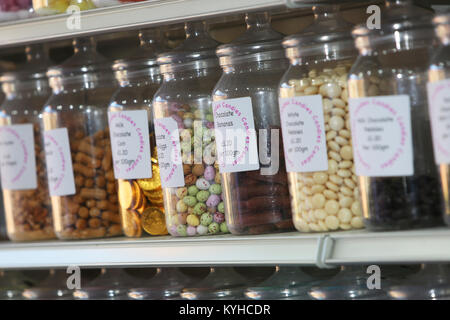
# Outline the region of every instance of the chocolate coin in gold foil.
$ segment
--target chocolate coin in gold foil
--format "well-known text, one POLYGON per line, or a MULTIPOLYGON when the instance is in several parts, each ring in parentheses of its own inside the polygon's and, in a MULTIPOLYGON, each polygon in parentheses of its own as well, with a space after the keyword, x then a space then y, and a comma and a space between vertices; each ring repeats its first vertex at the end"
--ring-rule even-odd
POLYGON ((151 235, 164 235, 168 233, 166 226, 165 221, 164 213, 159 209, 154 207, 151 207, 144 210, 141 217, 141 223, 144 230, 151 235))
POLYGON ((136 207, 136 211, 140 214, 142 214, 144 210, 148 205, 148 203, 146 199, 146 197, 142 197, 143 200, 141 205, 137 208, 136 207))
POLYGON ((122 214, 123 229, 126 236, 131 237, 140 237, 142 233, 142 229, 140 223, 140 219, 137 213, 134 212, 130 210, 122 210, 121 214, 122 214))
POLYGON ((118 195, 119 201, 121 208, 126 209, 130 208, 132 206, 135 196, 135 192, 134 187, 132 183, 126 180, 123 180, 119 179, 118 182, 118 195))

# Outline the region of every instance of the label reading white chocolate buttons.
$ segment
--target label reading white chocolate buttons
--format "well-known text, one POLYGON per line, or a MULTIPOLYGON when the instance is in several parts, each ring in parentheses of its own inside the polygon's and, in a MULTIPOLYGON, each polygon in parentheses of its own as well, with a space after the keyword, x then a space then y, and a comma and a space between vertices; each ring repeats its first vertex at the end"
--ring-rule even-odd
POLYGON ((148 121, 149 121, 147 110, 133 110, 129 111, 108 112, 109 125, 111 141, 111 145, 114 168, 114 174, 116 179, 136 179, 151 178, 152 176, 148 121))
POLYGON ((183 170, 183 166, 181 153, 179 132, 177 122, 170 117, 156 119, 154 120, 155 130, 155 134, 160 172, 161 184, 163 188, 181 187, 185 185, 183 170))
POLYGON ((356 174, 360 176, 381 177, 394 176, 409 176, 414 174, 410 104, 409 96, 405 95, 394 95, 390 96, 381 96, 362 98, 354 98, 349 100, 350 113, 355 165, 356 174))
POLYGON ((328 170, 328 164, 322 99, 322 95, 313 95, 311 96, 302 96, 279 99, 283 141, 286 160, 286 167, 288 172, 307 172, 324 171, 328 170))
POLYGON ((50 130, 44 132, 45 155, 46 155, 47 173, 49 188, 50 196, 61 196, 72 195, 76 192, 72 165, 72 161, 69 141, 67 128, 60 128, 56 129, 50 130))
POLYGON ((427 85, 429 108, 432 130, 434 153, 436 163, 439 164, 445 163, 450 164, 450 79, 429 83, 427 85))
POLYGON ((21 124, 19 125, 10 125, 0 127, 0 163, 2 188, 8 190, 16 190, 37 189, 36 165, 33 126, 32 124, 21 124))
POLYGON ((249 97, 230 99, 213 102, 213 111, 219 169, 221 173, 228 172, 238 172, 258 170, 260 168, 257 145, 251 98, 249 97))

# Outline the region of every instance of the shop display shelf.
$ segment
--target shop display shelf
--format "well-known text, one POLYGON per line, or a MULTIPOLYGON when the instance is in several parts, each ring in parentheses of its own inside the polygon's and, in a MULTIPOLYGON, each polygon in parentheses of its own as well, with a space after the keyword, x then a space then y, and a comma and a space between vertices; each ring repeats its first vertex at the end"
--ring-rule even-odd
POLYGON ((22 243, 0 242, 0 269, 17 268, 63 268, 72 265, 83 267, 118 266, 209 266, 213 265, 248 266, 283 265, 316 265, 323 268, 349 264, 375 264, 441 262, 450 262, 450 230, 442 228, 410 231, 382 232, 355 231, 331 233, 303 234, 295 232, 253 236, 239 236, 227 235, 184 238, 175 238, 167 236, 138 239, 119 238, 79 241, 53 241, 22 243))
POLYGON ((142 2, 79 12, 79 24, 75 21, 76 15, 63 14, 0 24, 0 47, 22 45, 37 42, 70 38, 83 35, 90 35, 105 32, 121 31, 143 27, 157 26, 197 19, 201 17, 205 19, 228 14, 249 12, 253 10, 272 9, 278 7, 285 7, 286 0, 229 0, 225 1, 215 0, 150 0, 142 2))

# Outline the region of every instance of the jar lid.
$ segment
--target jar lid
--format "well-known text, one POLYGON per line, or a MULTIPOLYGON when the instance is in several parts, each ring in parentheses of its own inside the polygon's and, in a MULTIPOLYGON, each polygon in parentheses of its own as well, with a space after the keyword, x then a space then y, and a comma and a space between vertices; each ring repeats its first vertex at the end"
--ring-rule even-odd
POLYGON ((196 69, 210 67, 218 65, 217 58, 215 54, 215 49, 219 43, 210 37, 207 31, 206 23, 204 22, 197 21, 185 23, 186 40, 172 51, 158 55, 157 61, 160 66, 162 73, 185 67, 192 69, 196 69))
POLYGON ((164 45, 161 38, 161 31, 158 29, 148 29, 139 31, 139 37, 140 43, 138 48, 131 56, 127 58, 114 61, 112 68, 115 72, 120 71, 126 70, 129 72, 139 71, 143 69, 150 68, 158 67, 157 59, 157 55, 164 51, 164 45))
POLYGON ((49 58, 47 53, 42 44, 38 44, 34 45, 25 47, 26 63, 17 69, 16 70, 7 72, 1 75, 0 82, 6 82, 23 81, 45 79, 46 77, 47 68, 51 65, 51 61, 49 58))
MULTIPOLYGON (((352 34, 354 38, 363 37, 371 38, 370 43, 377 45, 382 43, 387 40, 391 40, 399 32, 415 32, 414 39, 411 36, 410 40, 425 40, 432 41, 434 37, 432 21, 432 11, 426 7, 417 5, 416 1, 410 0, 386 0, 385 8, 381 14, 381 18, 382 18, 379 29, 369 29, 366 24, 359 25, 354 28, 352 34)), ((368 45, 368 41, 356 41, 356 46, 358 47, 368 45)))
POLYGON ((71 78, 75 81, 80 80, 79 76, 94 74, 101 77, 108 76, 112 76, 111 69, 111 63, 104 57, 96 51, 96 43, 93 37, 86 37, 74 39, 72 43, 74 50, 74 55, 62 63, 63 64, 48 69, 47 74, 48 78, 62 78, 67 79, 71 78))
POLYGON ((339 9, 340 5, 313 6, 314 20, 312 25, 307 28, 301 33, 286 37, 283 42, 283 46, 286 50, 286 55, 290 58, 297 58, 301 56, 322 55, 326 55, 332 58, 339 58, 343 51, 348 52, 351 56, 354 50, 351 32, 353 25, 342 18, 339 9))
POLYGON ((271 20, 269 13, 265 12, 246 14, 245 19, 247 26, 247 30, 239 37, 230 43, 219 46, 216 52, 222 66, 242 61, 252 60, 257 61, 277 59, 284 58, 284 52, 281 43, 283 38, 282 34, 272 29, 270 24, 271 20))

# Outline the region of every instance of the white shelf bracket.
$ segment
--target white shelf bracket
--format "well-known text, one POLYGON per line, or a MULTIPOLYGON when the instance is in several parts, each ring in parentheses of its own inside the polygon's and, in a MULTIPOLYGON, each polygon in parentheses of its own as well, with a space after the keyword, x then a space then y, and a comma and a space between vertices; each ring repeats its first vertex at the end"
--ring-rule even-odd
POLYGON ((331 269, 337 267, 326 263, 326 261, 330 256, 332 252, 334 245, 334 241, 333 239, 330 235, 326 234, 321 236, 318 240, 318 244, 316 256, 316 266, 322 269, 331 269))

